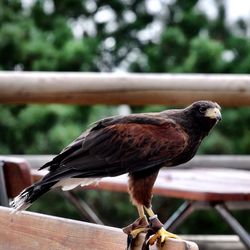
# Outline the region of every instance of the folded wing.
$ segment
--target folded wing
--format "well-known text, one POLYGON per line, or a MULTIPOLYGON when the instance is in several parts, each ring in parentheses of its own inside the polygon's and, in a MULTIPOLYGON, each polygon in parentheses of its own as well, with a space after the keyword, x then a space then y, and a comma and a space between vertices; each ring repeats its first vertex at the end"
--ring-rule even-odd
POLYGON ((113 176, 141 171, 163 165, 165 163, 169 162, 183 152, 187 145, 188 137, 181 127, 172 120, 148 115, 132 115, 130 116, 109 118, 96 123, 94 127, 83 134, 72 143, 49 163, 45 164, 42 168, 49 167, 50 172, 44 180, 48 182, 60 180, 64 178, 85 178, 113 176))

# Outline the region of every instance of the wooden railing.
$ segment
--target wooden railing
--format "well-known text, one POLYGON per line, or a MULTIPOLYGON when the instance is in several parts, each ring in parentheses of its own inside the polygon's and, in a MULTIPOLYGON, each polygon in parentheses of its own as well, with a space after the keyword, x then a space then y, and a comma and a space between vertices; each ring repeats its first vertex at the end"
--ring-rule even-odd
MULTIPOLYGON (((32 250, 36 249, 43 250, 51 249, 56 250, 67 250, 71 249, 78 250, 88 249, 101 250, 125 250, 126 235, 119 229, 88 223, 73 220, 27 212, 23 212, 20 214, 12 214, 9 208, 0 207, 0 248, 8 250, 32 250)), ((187 249, 194 250, 198 250, 197 244, 187 241, 175 240, 169 239, 164 246, 158 247, 154 246, 149 249, 154 250, 158 249, 165 250, 169 250, 173 249, 178 250, 183 250, 187 249)), ((140 237, 133 250, 137 250, 141 249, 141 241, 143 240, 143 236, 140 237)))
POLYGON ((85 104, 95 104, 99 103, 106 104, 135 104, 139 105, 152 104, 157 104, 180 105, 189 104, 194 101, 202 99, 210 99, 216 101, 221 105, 226 106, 239 106, 250 105, 250 75, 229 75, 189 74, 126 74, 104 73, 70 73, 40 72, 0 72, 0 103, 14 103, 18 104, 29 103, 62 103, 85 104))

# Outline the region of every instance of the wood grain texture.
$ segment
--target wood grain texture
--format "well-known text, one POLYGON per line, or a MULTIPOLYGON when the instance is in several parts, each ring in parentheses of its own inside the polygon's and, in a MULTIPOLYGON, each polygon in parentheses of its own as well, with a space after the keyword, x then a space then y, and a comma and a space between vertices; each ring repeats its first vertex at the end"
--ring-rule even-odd
POLYGON ((209 99, 217 102, 224 106, 245 106, 250 105, 250 75, 188 74, 125 74, 103 73, 73 73, 63 72, 59 73, 53 72, 0 72, 0 103, 14 103, 18 104, 31 103, 56 103, 93 104, 129 104, 138 105, 153 104, 176 105, 185 105, 201 99, 209 99))
MULTIPOLYGON (((91 249, 96 250, 124 250, 126 245, 126 236, 120 229, 97 225, 73 220, 38 214, 29 212, 23 212, 19 214, 11 214, 9 208, 0 207, 0 249, 11 250, 37 250, 35 249, 44 250, 87 250, 91 249)), ((152 250, 160 249, 165 250, 183 250, 188 249, 193 250, 197 250, 198 248, 196 244, 191 242, 170 239, 162 248, 152 247, 152 250)), ((132 249, 135 250, 139 250, 139 247, 132 249)))

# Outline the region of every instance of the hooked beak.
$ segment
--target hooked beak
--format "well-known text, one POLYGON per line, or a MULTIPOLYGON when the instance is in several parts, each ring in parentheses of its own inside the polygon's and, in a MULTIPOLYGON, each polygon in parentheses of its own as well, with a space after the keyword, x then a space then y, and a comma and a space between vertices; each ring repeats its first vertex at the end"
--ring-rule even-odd
POLYGON ((215 120, 220 121, 222 120, 222 116, 219 108, 211 108, 207 109, 207 110, 205 114, 205 117, 207 117, 211 119, 217 119, 215 120))

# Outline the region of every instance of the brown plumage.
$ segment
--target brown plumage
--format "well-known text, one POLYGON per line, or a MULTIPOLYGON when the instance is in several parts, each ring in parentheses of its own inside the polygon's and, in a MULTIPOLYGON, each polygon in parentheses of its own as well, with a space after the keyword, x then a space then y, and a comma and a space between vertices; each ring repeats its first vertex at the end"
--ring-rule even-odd
POLYGON ((76 178, 97 178, 109 176, 117 176, 125 173, 129 173, 129 191, 131 195, 133 203, 137 206, 144 206, 148 209, 151 205, 152 188, 159 170, 162 167, 176 166, 189 160, 194 156, 202 140, 221 117, 218 104, 208 101, 198 101, 184 109, 169 110, 157 113, 134 114, 126 116, 117 116, 104 119, 95 123, 93 127, 84 133, 67 147, 51 161, 45 164, 42 168, 48 168, 49 172, 42 180, 26 189, 14 200, 13 205, 16 209, 20 209, 25 208, 45 192, 54 187, 64 185, 69 179, 76 178))

